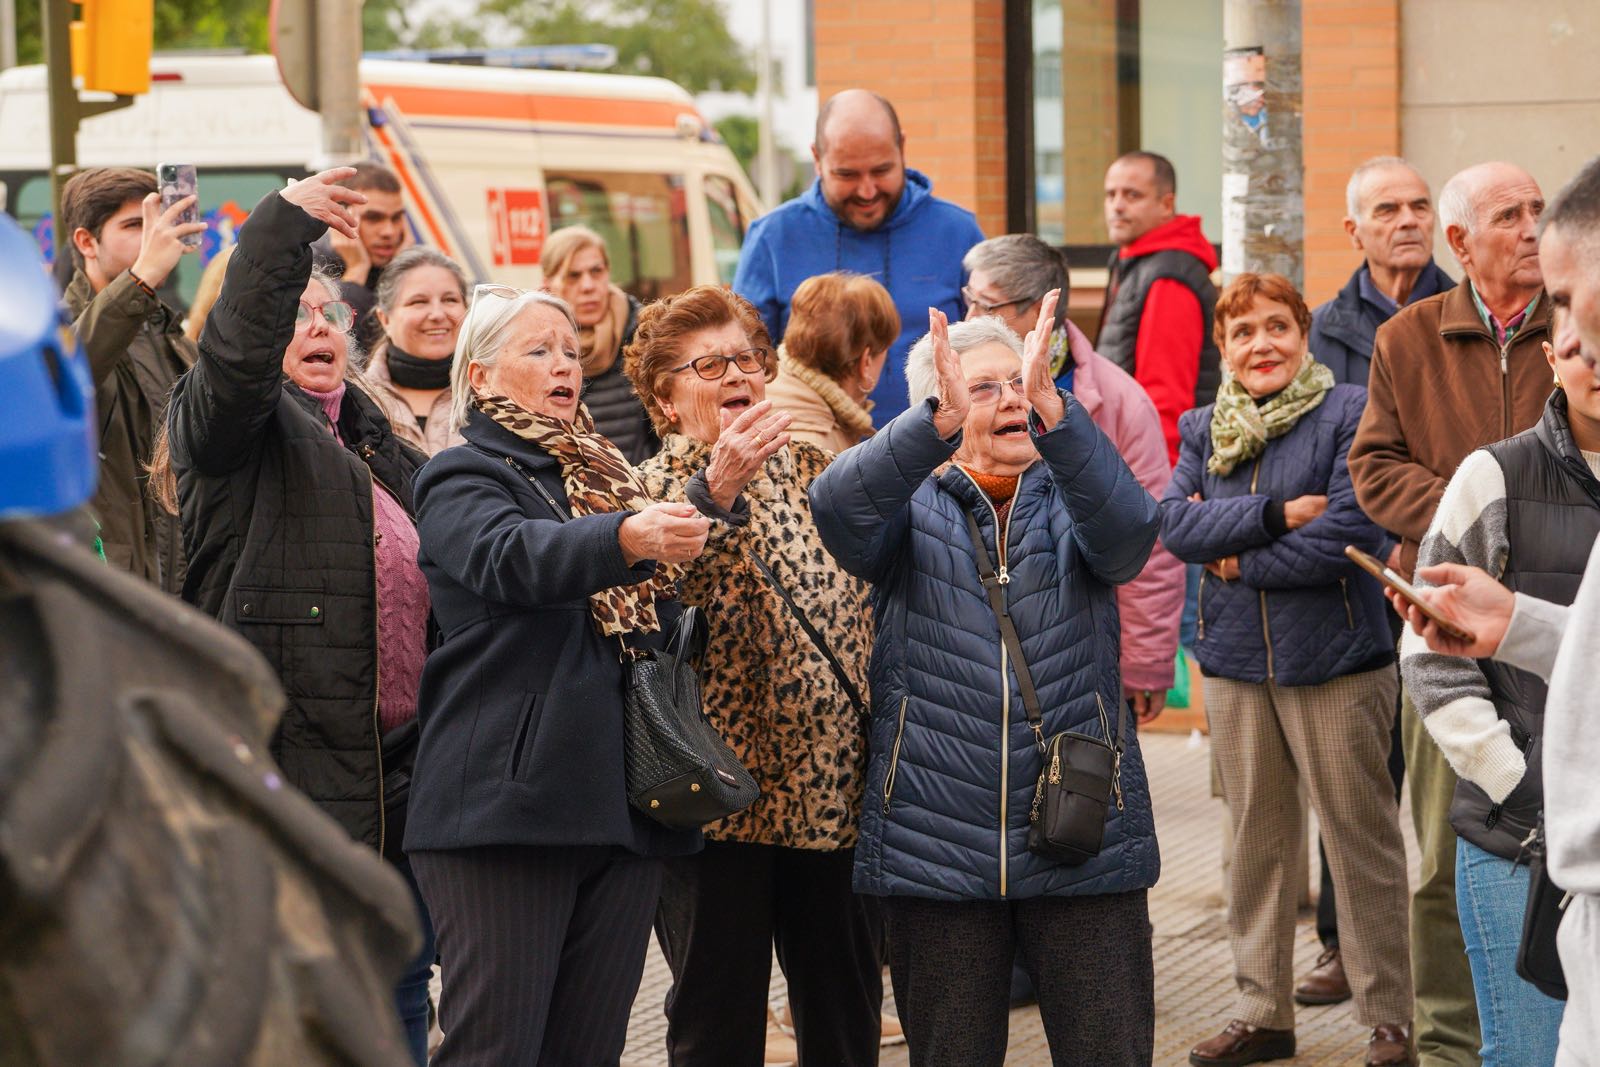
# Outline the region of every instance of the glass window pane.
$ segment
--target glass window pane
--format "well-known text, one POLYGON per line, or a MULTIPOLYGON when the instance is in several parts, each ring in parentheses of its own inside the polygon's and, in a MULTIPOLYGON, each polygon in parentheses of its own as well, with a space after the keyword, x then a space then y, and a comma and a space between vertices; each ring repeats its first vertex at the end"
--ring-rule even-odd
POLYGON ((645 302, 681 292, 692 284, 684 182, 682 175, 654 173, 545 172, 551 230, 580 223, 600 233, 607 243, 613 283, 645 302))
POLYGON ((707 204, 714 256, 719 279, 724 284, 731 285, 737 268, 745 228, 739 208, 735 187, 728 178, 717 175, 706 175, 703 181, 707 204))

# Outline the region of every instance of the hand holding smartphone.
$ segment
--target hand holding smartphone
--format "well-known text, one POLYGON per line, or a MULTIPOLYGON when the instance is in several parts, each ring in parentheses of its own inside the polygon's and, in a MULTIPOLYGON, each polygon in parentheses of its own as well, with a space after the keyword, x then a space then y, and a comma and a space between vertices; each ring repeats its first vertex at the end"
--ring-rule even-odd
POLYGON ((1414 586, 1373 556, 1354 546, 1346 546, 1345 551, 1346 556, 1388 588, 1400 596, 1438 626, 1441 631, 1467 644, 1474 644, 1477 639, 1475 635, 1440 613, 1422 597, 1414 586))
MULTIPOLYGON (((159 164, 157 170, 158 188, 163 212, 185 197, 196 196, 196 203, 183 211, 176 221, 179 225, 200 222, 198 206, 198 185, 196 169, 192 164, 159 164)), ((183 236, 182 243, 191 248, 199 248, 203 235, 197 232, 183 236)))

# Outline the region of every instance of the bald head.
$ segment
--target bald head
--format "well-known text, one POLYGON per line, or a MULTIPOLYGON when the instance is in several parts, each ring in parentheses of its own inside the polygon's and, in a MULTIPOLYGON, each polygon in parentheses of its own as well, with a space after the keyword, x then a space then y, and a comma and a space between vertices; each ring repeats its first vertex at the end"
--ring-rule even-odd
POLYGON ((1501 322, 1506 321, 1539 293, 1542 283, 1538 251, 1538 222, 1546 204, 1536 180, 1523 168, 1507 162, 1489 162, 1466 168, 1447 181, 1439 197, 1439 213, 1448 243, 1480 297, 1501 322))
POLYGON ((875 230, 884 223, 898 205, 905 184, 904 138, 895 109, 885 98, 868 90, 850 89, 833 96, 820 108, 812 152, 824 199, 842 223, 858 230, 875 230))

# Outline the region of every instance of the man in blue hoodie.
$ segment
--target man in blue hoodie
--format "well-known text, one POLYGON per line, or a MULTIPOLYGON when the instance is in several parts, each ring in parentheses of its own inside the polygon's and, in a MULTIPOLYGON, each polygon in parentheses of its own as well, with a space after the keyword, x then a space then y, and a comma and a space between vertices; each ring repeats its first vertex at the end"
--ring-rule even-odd
POLYGON ((903 132, 891 103, 875 93, 854 88, 834 95, 820 109, 812 151, 817 179, 806 192, 756 221, 747 234, 733 288, 757 308, 776 344, 783 337, 795 288, 812 276, 840 269, 871 276, 889 289, 903 325, 871 397, 875 425, 882 426, 908 407, 903 358, 913 342, 926 332, 929 307, 939 308, 954 321, 965 315, 963 255, 985 237, 971 212, 932 195, 932 183, 926 176, 905 166, 903 132))

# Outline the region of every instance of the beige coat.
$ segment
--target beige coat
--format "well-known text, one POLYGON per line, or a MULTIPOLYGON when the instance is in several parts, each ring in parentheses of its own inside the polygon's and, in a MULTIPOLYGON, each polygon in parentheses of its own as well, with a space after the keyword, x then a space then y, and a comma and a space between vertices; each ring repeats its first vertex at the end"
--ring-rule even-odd
POLYGON ((821 372, 784 356, 780 353, 779 373, 767 387, 766 395, 775 408, 789 412, 793 419, 789 431, 791 439, 807 442, 834 454, 844 451, 874 433, 868 406, 855 403, 839 385, 821 372))
POLYGON ((395 389, 387 367, 386 345, 381 344, 376 347, 362 376, 363 384, 390 422, 395 434, 406 442, 432 456, 446 448, 464 443, 460 432, 449 430, 452 396, 448 388, 436 397, 428 414, 425 429, 420 425, 407 400, 395 389))

